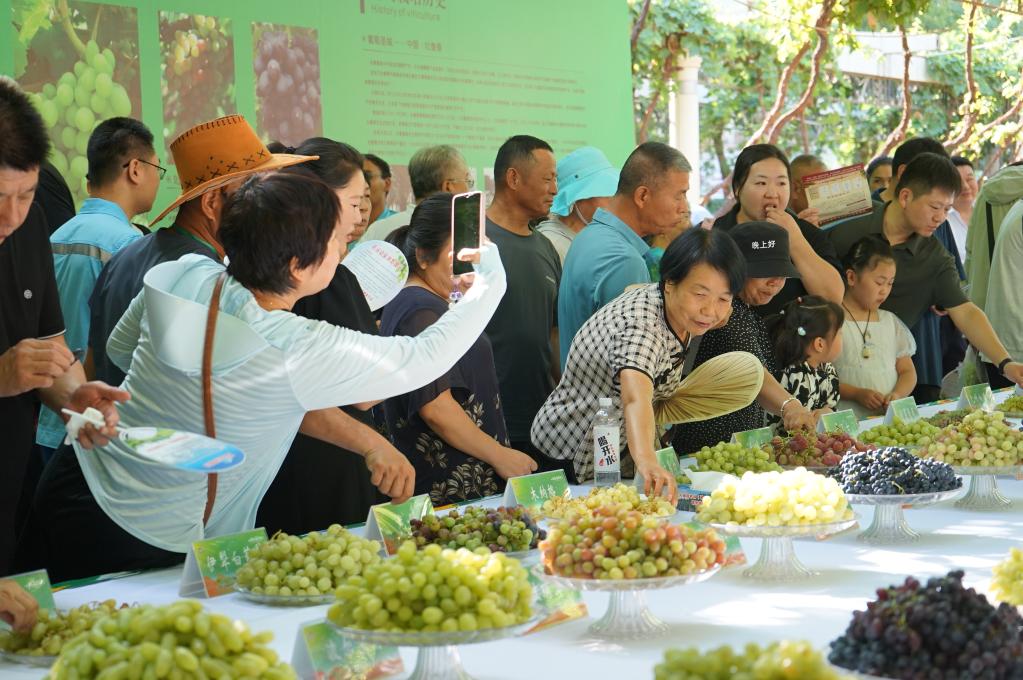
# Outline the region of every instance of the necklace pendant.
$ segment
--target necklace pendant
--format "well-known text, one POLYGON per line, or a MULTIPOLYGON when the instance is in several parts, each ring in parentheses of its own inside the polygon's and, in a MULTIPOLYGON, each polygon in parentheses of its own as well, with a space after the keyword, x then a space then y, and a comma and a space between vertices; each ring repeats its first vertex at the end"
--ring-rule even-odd
POLYGON ((871 351, 868 346, 864 346, 861 352, 861 357, 865 359, 867 359, 871 357, 871 351))

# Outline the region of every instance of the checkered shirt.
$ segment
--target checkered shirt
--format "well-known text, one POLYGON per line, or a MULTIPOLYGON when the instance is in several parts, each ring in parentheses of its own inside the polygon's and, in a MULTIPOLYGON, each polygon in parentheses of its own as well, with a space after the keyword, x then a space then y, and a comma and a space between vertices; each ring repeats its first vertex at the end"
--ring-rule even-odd
MULTIPOLYGON (((617 412, 622 413, 619 373, 626 368, 640 371, 653 379, 654 399, 666 399, 675 393, 683 379, 684 346, 666 322, 662 295, 655 283, 627 291, 599 310, 585 322, 573 339, 562 380, 544 404, 532 424, 531 440, 541 451, 555 459, 572 460, 580 483, 593 479, 592 420, 597 410, 599 397, 610 397, 617 412)), ((626 434, 624 426, 620 428, 623 470, 632 468, 632 462, 625 451, 626 434)))

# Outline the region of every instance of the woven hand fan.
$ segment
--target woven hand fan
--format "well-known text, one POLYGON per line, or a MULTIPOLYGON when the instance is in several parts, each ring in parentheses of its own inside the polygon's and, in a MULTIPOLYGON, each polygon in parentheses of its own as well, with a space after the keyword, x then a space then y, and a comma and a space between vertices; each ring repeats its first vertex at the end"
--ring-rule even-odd
POLYGON ((748 405, 757 397, 763 383, 764 367, 754 355, 746 352, 730 352, 712 358, 695 369, 681 384, 671 398, 653 402, 657 426, 704 420, 731 413, 748 405))

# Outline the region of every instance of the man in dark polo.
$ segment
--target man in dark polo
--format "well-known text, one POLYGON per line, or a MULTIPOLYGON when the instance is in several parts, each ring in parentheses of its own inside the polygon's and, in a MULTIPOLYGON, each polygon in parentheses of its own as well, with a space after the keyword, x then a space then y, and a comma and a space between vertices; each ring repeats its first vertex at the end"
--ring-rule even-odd
POLYGON ((949 158, 933 153, 923 153, 908 163, 895 189, 893 200, 886 204, 876 204, 872 212, 837 225, 827 233, 840 257, 844 256, 859 239, 870 234, 880 234, 893 246, 897 267, 894 287, 882 307, 895 314, 908 326, 912 326, 932 305, 945 309, 955 325, 983 354, 995 360, 999 372, 1016 384, 1023 385, 1023 364, 1013 360, 998 338, 984 312, 968 300, 961 288, 954 260, 947 250, 931 236, 945 220, 961 184, 959 173, 949 158))

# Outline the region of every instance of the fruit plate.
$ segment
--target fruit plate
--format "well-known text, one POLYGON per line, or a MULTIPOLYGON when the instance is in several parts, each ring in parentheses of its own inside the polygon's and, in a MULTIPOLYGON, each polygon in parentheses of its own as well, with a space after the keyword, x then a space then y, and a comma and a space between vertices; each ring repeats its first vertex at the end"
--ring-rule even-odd
POLYGON ((743 572, 744 577, 756 580, 770 582, 789 582, 806 579, 819 574, 805 566, 796 557, 792 539, 800 537, 833 535, 856 525, 859 516, 854 515, 850 518, 835 522, 822 524, 771 527, 761 526, 756 527, 732 524, 710 524, 712 528, 725 534, 753 538, 763 538, 760 555, 757 562, 743 572))
POLYGON ((903 509, 907 507, 922 507, 950 499, 960 495, 964 489, 961 485, 957 488, 938 492, 915 494, 871 495, 853 494, 846 494, 847 501, 851 504, 874 506, 873 519, 869 526, 856 537, 860 541, 878 545, 885 545, 907 543, 919 540, 920 534, 913 530, 906 521, 903 509))
POLYGON ((719 564, 709 569, 685 575, 664 577, 606 580, 573 578, 547 574, 543 564, 532 567, 532 574, 543 581, 571 589, 610 593, 611 597, 605 615, 589 627, 588 632, 592 637, 613 642, 624 640, 639 640, 667 632, 668 625, 653 615, 647 606, 644 592, 696 583, 709 579, 721 569, 719 564))
POLYGON ((333 592, 319 595, 270 595, 263 593, 257 593, 237 584, 234 589, 244 599, 261 604, 286 607, 307 607, 333 603, 336 599, 333 592))
POLYGON ((986 511, 1007 509, 1012 505, 1012 501, 1001 493, 997 485, 997 476, 1016 476, 1023 468, 1019 464, 1010 466, 952 466, 956 473, 970 477, 970 484, 966 495, 959 499, 955 504, 957 508, 986 511))
POLYGON ((342 635, 354 641, 369 644, 419 648, 415 669, 407 680, 473 680, 463 669, 457 649, 458 645, 484 643, 517 636, 525 632, 546 616, 546 612, 535 612, 528 621, 507 627, 479 629, 470 631, 405 632, 381 631, 342 627, 327 621, 342 635))
POLYGON ((0 650, 0 659, 8 661, 12 663, 40 668, 47 668, 51 667, 58 657, 56 656, 21 654, 10 652, 0 650))

